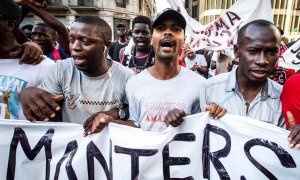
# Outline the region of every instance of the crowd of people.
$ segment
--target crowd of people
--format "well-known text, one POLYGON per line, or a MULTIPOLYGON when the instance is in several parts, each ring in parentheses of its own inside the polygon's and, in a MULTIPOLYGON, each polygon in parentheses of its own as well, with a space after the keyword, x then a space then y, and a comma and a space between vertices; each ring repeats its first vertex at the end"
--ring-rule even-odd
POLYGON ((246 24, 239 30, 237 41, 233 49, 234 59, 226 51, 212 52, 203 51, 195 52, 185 44, 185 35, 186 21, 182 15, 173 9, 166 9, 156 15, 153 20, 145 16, 138 16, 133 19, 131 32, 132 40, 127 39, 128 27, 122 23, 117 25, 118 39, 112 43, 112 30, 108 23, 99 17, 91 16, 83 16, 76 19, 69 30, 52 15, 42 9, 48 4, 44 1, 40 3, 25 0, 0 0, 0 83, 0 119, 27 119, 33 122, 40 120, 47 121, 69 122, 83 124, 85 136, 100 131, 109 123, 116 123, 143 129, 147 131, 163 131, 169 126, 179 126, 184 120, 184 116, 207 111, 212 118, 218 119, 227 113, 254 118, 282 128, 288 128, 291 132, 288 138, 291 148, 300 149, 300 105, 299 100, 295 100, 300 90, 299 86, 291 87, 299 81, 299 75, 292 76, 286 83, 282 91, 282 86, 270 78, 275 76, 281 45, 281 34, 277 27, 270 22, 262 19, 252 21, 246 24), (41 18, 45 22, 22 28, 23 33, 19 27, 21 20, 28 12, 32 12, 41 18))

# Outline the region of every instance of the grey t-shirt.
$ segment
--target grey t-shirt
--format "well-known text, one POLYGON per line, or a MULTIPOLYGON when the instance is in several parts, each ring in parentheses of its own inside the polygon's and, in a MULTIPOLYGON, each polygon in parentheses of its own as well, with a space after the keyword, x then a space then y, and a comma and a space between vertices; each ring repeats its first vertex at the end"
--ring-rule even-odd
POLYGON ((184 110, 187 115, 200 112, 205 102, 205 79, 188 69, 181 67, 180 73, 175 77, 169 80, 159 80, 154 77, 146 70, 132 77, 128 82, 126 86, 126 94, 129 103, 130 119, 138 126, 147 131, 163 131, 167 127, 164 120, 167 113, 175 108, 184 110))
POLYGON ((127 81, 133 74, 119 63, 113 62, 108 72, 98 77, 89 77, 75 67, 73 58, 69 58, 65 60, 57 62, 49 71, 45 76, 44 80, 39 87, 55 95, 64 94, 64 100, 62 109, 63 113, 63 122, 69 122, 83 124, 86 120, 88 118, 96 112, 107 111, 113 108, 118 108, 120 104, 125 102, 125 86, 127 81))

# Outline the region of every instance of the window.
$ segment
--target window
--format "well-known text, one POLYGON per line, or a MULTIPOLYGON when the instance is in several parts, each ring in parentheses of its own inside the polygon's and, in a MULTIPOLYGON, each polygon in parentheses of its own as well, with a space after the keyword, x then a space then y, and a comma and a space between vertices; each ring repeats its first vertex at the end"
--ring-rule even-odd
POLYGON ((227 9, 226 6, 226 1, 224 0, 222 2, 221 9, 227 9))
POLYGON ((280 0, 275 0, 275 8, 278 9, 279 9, 280 3, 279 5, 280 1, 279 3, 280 0))
POLYGON ((300 32, 300 17, 298 16, 294 16, 294 21, 293 25, 291 29, 291 31, 300 32))
POLYGON ((142 11, 142 5, 143 1, 141 0, 139 0, 139 11, 142 11))
POLYGON ((221 3, 223 3, 219 0, 217 0, 216 3, 216 9, 221 9, 221 3))
POLYGON ((196 5, 194 6, 192 6, 192 18, 197 18, 198 16, 197 17, 198 11, 198 6, 196 5))
POLYGON ((185 0, 185 8, 189 8, 189 0, 185 0))
POLYGON ((277 23, 278 19, 278 15, 274 15, 273 19, 274 21, 274 23, 277 27, 278 25, 278 21, 277 23))
POLYGON ((284 27, 286 16, 284 15, 279 15, 278 25, 282 27, 284 27))
POLYGON ((280 8, 282 9, 286 8, 287 2, 286 4, 286 0, 282 0, 280 1, 281 3, 280 8))
POLYGON ((93 0, 78 0, 78 6, 93 6, 93 0))
POLYGON ((128 1, 124 0, 115 0, 117 8, 118 7, 126 8, 126 2, 128 1))
POLYGON ((271 0, 271 7, 274 8, 275 4, 274 5, 274 0, 271 0))
POLYGON ((207 10, 211 9, 211 0, 207 0, 207 9, 206 7, 207 10))
POLYGON ((231 7, 232 3, 231 0, 227 0, 227 5, 226 9, 229 9, 227 8, 231 7))
POLYGON ((52 6, 57 6, 62 5, 62 4, 61 0, 49 0, 49 5, 52 6))
POLYGON ((295 2, 296 7, 300 8, 300 1, 299 0, 295 2))

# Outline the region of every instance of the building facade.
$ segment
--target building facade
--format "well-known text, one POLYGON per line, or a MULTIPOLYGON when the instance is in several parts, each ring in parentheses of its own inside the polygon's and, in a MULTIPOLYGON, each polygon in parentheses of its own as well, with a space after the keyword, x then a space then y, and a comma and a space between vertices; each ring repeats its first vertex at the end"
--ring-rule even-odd
MULTIPOLYGON (((150 17, 152 17, 156 12, 155 0, 70 0, 49 0, 49 6, 45 10, 56 17, 59 20, 68 27, 73 23, 75 19, 81 16, 87 15, 98 16, 105 20, 111 27, 113 31, 113 39, 117 39, 116 25, 120 23, 125 23, 130 29, 132 19, 138 15, 144 15, 150 17)), ((35 24, 43 21, 35 15, 30 13, 22 22, 21 26, 27 24, 35 24)))
POLYGON ((150 18, 154 17, 155 16, 157 12, 156 5, 156 1, 154 0, 139 0, 139 14, 142 15, 146 16, 150 18))
MULTIPOLYGON (((272 11, 273 15, 273 20, 275 25, 280 28, 284 31, 284 35, 291 40, 297 40, 300 36, 300 13, 298 13, 296 9, 300 7, 300 0, 271 0, 272 11)), ((211 22, 217 18, 226 10, 232 6, 237 0, 185 0, 185 7, 190 15, 192 17, 199 21, 203 25, 207 24, 211 22), (194 12, 194 9, 197 7, 198 13, 194 12)))

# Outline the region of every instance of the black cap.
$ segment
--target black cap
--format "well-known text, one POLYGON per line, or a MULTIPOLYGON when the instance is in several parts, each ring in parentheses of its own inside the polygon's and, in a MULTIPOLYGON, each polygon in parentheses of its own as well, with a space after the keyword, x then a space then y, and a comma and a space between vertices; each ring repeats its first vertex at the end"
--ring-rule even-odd
POLYGON ((186 27, 186 21, 184 17, 183 18, 182 14, 173 9, 168 8, 166 9, 165 9, 161 12, 156 15, 153 19, 153 21, 152 25, 153 29, 157 26, 159 22, 160 22, 164 19, 166 18, 170 18, 176 20, 183 29, 187 28, 186 27))
POLYGON ((4 16, 6 18, 10 20, 16 24, 18 26, 19 26, 21 19, 21 11, 19 5, 14 2, 14 0, 0 0, 0 14, 4 16))

